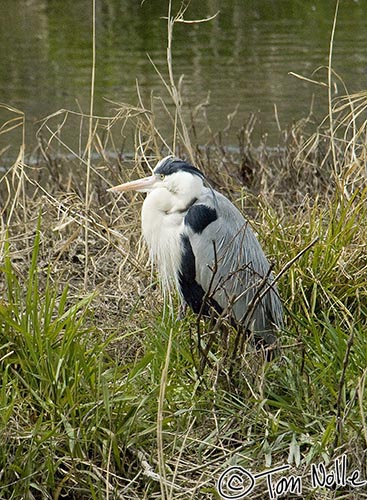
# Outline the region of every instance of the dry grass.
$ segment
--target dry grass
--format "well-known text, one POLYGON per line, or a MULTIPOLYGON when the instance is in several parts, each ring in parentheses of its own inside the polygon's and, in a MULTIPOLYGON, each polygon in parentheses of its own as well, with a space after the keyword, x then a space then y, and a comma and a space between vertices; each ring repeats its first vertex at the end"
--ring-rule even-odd
MULTIPOLYGON (((283 363, 266 366, 253 362, 253 354, 245 351, 241 359, 241 373, 234 394, 223 392, 220 361, 214 359, 200 383, 194 368, 197 361, 195 319, 190 317, 181 324, 161 324, 163 301, 159 288, 152 277, 140 231, 141 196, 135 195, 114 200, 105 191, 110 184, 141 175, 166 148, 150 121, 154 112, 121 107, 116 117, 109 121, 97 118, 94 129, 89 208, 85 202, 85 171, 82 157, 76 154, 66 159, 56 151, 54 134, 45 143, 45 122, 40 147, 45 161, 31 167, 19 160, 4 175, 1 182, 2 209, 1 254, 3 262, 7 240, 14 272, 20 281, 26 283, 33 250, 38 214, 42 212, 37 272, 41 291, 49 278, 60 291, 68 283, 70 305, 94 291, 92 324, 101 340, 108 339, 107 351, 117 365, 131 367, 141 378, 132 391, 142 391, 148 375, 152 391, 161 387, 160 403, 157 409, 149 398, 146 414, 160 423, 155 431, 154 420, 143 431, 149 440, 133 434, 134 447, 118 445, 125 458, 123 477, 133 478, 127 470, 140 471, 138 483, 122 484, 112 456, 109 469, 102 467, 93 471, 101 480, 101 490, 112 495, 122 494, 124 498, 195 498, 200 490, 204 498, 214 498, 215 483, 226 464, 244 461, 250 469, 262 469, 271 463, 284 463, 293 447, 299 450, 299 462, 292 460, 310 498, 333 498, 326 492, 311 493, 309 482, 309 463, 347 450, 353 464, 363 469, 361 444, 346 422, 339 428, 320 420, 323 438, 314 430, 306 435, 298 408, 293 414, 277 389, 294 361, 298 375, 288 373, 297 385, 304 369, 305 357, 313 335, 327 335, 322 320, 329 306, 343 314, 341 330, 359 336, 348 309, 358 311, 355 322, 366 322, 363 299, 366 295, 365 281, 361 276, 367 265, 362 247, 365 236, 365 202, 364 143, 351 136, 353 130, 362 135, 364 122, 356 128, 347 120, 354 106, 361 106, 360 96, 352 96, 335 104, 340 139, 333 138, 340 174, 336 183, 328 128, 320 128, 310 139, 302 132, 308 123, 297 124, 282 134, 282 142, 277 150, 270 150, 264 145, 252 145, 250 136, 243 144, 244 129, 239 132, 239 149, 231 152, 214 136, 209 144, 195 147, 195 161, 224 192, 249 214, 278 270, 317 236, 322 241, 284 276, 280 284, 287 311, 287 332, 282 341, 283 363), (111 131, 122 122, 133 129, 145 154, 129 160, 113 148, 111 131), (330 283, 331 275, 323 279, 319 259, 330 263, 340 283, 330 283), (88 260, 86 264, 84 226, 88 223, 88 260), (154 454, 154 436, 157 431, 158 444, 156 469, 154 454), (289 417, 289 423, 278 421, 279 412, 289 417), (173 346, 167 350, 168 333, 173 346), (215 396, 210 405, 207 399, 211 393, 215 396), (154 491, 159 482, 161 494, 154 491), (337 257, 330 255, 338 247, 337 257), (186 382, 177 373, 181 369, 186 382)), ((351 362, 341 343, 339 347, 326 343, 325 350, 341 350, 341 370, 335 383, 335 402, 341 423, 346 420, 351 404, 345 398, 345 389, 354 383, 359 387, 352 404, 358 410, 365 434, 363 395, 365 391, 363 375, 357 368, 353 376, 349 371, 351 362)), ((314 413, 305 419, 317 421, 325 410, 315 402, 314 413)), ((260 484, 251 498, 263 498, 265 484, 260 484)), ((74 491, 67 479, 59 491, 74 491)), ((349 337, 353 361, 355 337, 349 337)), ((69 124, 61 112, 59 116, 64 128, 69 124)), ((60 127, 57 141, 63 140, 60 127)), ((307 377, 316 369, 309 367, 307 377)), ((286 377, 283 384, 292 384, 286 377)))

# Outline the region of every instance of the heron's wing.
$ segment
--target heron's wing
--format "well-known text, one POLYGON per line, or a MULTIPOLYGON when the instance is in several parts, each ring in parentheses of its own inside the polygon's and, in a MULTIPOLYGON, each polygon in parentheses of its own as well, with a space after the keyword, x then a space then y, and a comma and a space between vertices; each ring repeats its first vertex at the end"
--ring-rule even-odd
POLYGON ((185 218, 185 235, 191 248, 192 254, 195 259, 195 283, 202 289, 204 293, 217 303, 222 310, 229 308, 231 314, 237 322, 241 323, 248 329, 269 339, 273 335, 274 325, 281 326, 282 322, 282 308, 276 287, 272 283, 273 277, 271 273, 269 264, 255 235, 248 223, 237 209, 229 200, 219 193, 207 190, 203 196, 190 208, 185 218), (266 290, 265 295, 259 300, 266 290))

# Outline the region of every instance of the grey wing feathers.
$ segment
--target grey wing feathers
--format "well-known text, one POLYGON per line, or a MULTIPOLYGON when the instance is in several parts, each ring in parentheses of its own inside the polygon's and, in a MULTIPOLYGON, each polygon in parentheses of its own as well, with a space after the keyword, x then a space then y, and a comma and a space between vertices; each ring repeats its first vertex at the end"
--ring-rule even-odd
POLYGON ((196 280, 201 286, 205 292, 210 294, 224 310, 230 305, 230 312, 236 321, 255 334, 262 336, 268 344, 274 341, 276 329, 282 327, 282 307, 276 286, 272 284, 273 278, 269 264, 253 231, 242 215, 230 201, 219 193, 209 190, 195 203, 205 205, 217 211, 217 217, 198 234, 188 228, 187 232, 196 261, 196 280))

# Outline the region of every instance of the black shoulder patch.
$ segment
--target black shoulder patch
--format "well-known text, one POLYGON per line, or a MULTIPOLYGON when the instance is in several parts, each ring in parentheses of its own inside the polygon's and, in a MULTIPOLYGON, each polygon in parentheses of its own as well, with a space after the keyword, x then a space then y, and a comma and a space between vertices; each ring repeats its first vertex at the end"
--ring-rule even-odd
POLYGON ((203 204, 192 205, 185 217, 184 221, 186 225, 190 226, 193 231, 200 234, 206 227, 217 219, 217 214, 216 210, 203 204))

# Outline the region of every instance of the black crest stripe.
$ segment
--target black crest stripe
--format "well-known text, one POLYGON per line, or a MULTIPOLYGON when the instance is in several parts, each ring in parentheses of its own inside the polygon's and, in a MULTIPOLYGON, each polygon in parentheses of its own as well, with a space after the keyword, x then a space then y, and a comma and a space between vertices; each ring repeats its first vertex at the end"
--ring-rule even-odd
POLYGON ((170 175, 177 172, 182 171, 187 172, 200 177, 205 178, 201 171, 192 165, 182 160, 171 158, 169 158, 154 171, 155 174, 159 174, 170 175))

